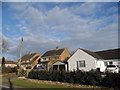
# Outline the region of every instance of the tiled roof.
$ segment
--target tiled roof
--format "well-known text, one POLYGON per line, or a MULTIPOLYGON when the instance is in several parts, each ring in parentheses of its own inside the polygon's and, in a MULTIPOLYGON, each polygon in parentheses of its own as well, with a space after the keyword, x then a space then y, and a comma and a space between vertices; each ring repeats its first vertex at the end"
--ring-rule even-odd
POLYGON ((30 63, 29 62, 25 62, 20 65, 30 65, 30 63))
POLYGON ((79 48, 82 50, 95 58, 99 59, 103 59, 103 58, 94 52, 87 50, 79 48))
POLYGON ((21 61, 25 61, 30 59, 31 58, 36 54, 38 53, 31 53, 24 55, 21 59, 21 61))
POLYGON ((17 64, 17 62, 11 61, 5 61, 5 64, 17 64))
POLYGON ((66 48, 61 48, 63 49, 57 49, 48 51, 41 57, 52 56, 57 55, 61 55, 62 53, 65 49, 66 48))
POLYGON ((120 59, 120 48, 116 49, 106 50, 94 52, 97 54, 101 56, 102 57, 104 57, 102 58, 106 60, 113 59, 120 59))

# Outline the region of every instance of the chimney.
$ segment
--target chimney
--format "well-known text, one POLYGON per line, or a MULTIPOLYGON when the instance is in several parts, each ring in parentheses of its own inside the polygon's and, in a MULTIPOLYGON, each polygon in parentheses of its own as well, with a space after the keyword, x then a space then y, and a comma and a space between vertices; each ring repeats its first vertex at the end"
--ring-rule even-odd
POLYGON ((60 48, 57 46, 56 49, 57 50, 60 48))
POLYGON ((28 54, 31 55, 33 53, 29 52, 28 54))

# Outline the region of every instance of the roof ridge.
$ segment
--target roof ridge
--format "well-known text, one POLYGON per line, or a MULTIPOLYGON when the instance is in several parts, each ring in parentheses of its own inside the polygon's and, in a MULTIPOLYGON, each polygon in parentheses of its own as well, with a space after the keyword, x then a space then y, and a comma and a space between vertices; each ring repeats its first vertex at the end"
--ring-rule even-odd
POLYGON ((95 51, 95 53, 98 52, 109 51, 116 50, 120 50, 120 48, 117 48, 113 49, 108 49, 99 51, 95 51))
POLYGON ((9 60, 5 60, 5 62, 14 62, 16 61, 9 60))
POLYGON ((42 55, 42 57, 47 56, 57 55, 61 55, 62 53, 66 48, 61 48, 57 50, 53 49, 55 50, 51 50, 47 51, 42 55))
MULTIPOLYGON (((56 50, 57 49, 52 49, 54 50, 49 50, 45 52, 52 51, 56 50)), ((65 48, 61 48, 57 50, 64 49, 67 49, 65 48)))
POLYGON ((78 49, 80 49, 87 53, 88 54, 94 57, 94 58, 103 59, 101 56, 96 53, 92 51, 80 48, 78 49))

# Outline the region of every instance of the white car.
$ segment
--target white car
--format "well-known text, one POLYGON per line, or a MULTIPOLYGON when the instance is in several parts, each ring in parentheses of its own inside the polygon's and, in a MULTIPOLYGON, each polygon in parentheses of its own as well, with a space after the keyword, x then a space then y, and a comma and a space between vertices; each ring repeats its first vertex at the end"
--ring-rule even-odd
POLYGON ((119 67, 116 65, 107 65, 106 70, 106 72, 119 73, 119 67))

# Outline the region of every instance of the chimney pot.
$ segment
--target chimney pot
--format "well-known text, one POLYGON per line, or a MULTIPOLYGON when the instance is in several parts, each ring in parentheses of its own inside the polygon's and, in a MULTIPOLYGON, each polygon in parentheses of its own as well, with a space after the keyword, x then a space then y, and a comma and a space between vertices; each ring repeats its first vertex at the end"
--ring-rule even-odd
POLYGON ((56 49, 57 50, 60 48, 57 46, 56 49))

